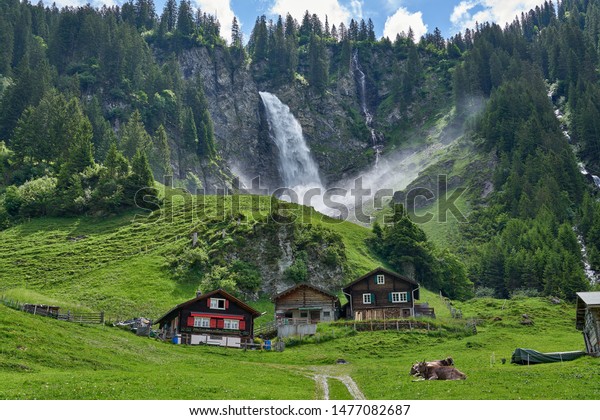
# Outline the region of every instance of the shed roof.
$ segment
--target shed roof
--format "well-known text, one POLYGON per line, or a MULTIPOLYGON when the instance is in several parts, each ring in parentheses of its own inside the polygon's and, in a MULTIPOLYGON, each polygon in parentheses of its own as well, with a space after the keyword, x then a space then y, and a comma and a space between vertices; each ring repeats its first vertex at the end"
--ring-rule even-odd
POLYGON ((243 309, 250 313, 254 319, 262 314, 261 313, 244 302, 222 289, 219 289, 203 294, 180 304, 170 310, 164 315, 154 322, 154 324, 160 324, 163 320, 171 318, 174 313, 183 308, 197 301, 203 300, 212 296, 218 294, 235 303, 243 309))
POLYGON ((588 307, 600 307, 600 292, 578 292, 577 295, 588 307))
POLYGON ((347 285, 343 289, 344 291, 367 278, 372 276, 379 272, 392 276, 396 277, 411 284, 415 286, 419 286, 419 283, 414 280, 410 278, 382 267, 377 267, 377 268, 367 273, 356 280, 347 285))

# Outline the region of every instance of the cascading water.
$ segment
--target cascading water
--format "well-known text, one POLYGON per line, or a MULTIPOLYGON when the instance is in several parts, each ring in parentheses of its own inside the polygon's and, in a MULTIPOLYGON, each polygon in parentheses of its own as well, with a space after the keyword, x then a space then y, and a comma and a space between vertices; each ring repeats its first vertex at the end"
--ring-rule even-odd
MULTIPOLYGON (((591 285, 600 282, 600 274, 592 269, 589 262, 587 250, 584 239, 575 229, 580 247, 584 266, 584 273, 591 285)), ((564 121, 564 116, 561 110, 557 107, 555 105, 553 101, 553 91, 549 91, 548 96, 554 107, 555 108, 554 113, 556 117, 560 122, 562 131, 566 139, 571 143, 571 136, 567 129, 567 125, 564 121)), ((587 177, 591 177, 596 187, 600 189, 600 177, 590 174, 583 163, 579 160, 578 164, 581 174, 587 177)))
MULTIPOLYGON (((310 189, 318 188, 324 190, 317 165, 311 155, 303 135, 302 127, 290 111, 289 107, 282 103, 274 94, 267 92, 258 92, 261 98, 265 108, 271 135, 278 148, 279 156, 279 170, 285 187, 294 190, 298 196, 299 203, 304 196, 304 193, 310 189)), ((317 210, 321 207, 317 205, 317 210)))
POLYGON ((373 121, 373 116, 368 109, 366 97, 366 76, 360 66, 358 59, 358 51, 355 50, 352 57, 352 66, 357 77, 360 89, 359 94, 362 112, 365 117, 366 124, 370 131, 372 147, 374 148, 376 156, 375 166, 377 167, 379 160, 379 156, 383 147, 380 143, 376 132, 372 125, 373 121))

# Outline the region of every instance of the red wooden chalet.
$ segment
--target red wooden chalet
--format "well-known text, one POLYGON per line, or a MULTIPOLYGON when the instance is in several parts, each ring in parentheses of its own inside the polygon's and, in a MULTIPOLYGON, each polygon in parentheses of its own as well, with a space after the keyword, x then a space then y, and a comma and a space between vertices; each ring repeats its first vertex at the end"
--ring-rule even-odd
POLYGON ((159 325, 159 336, 164 339, 171 340, 177 343, 197 345, 198 344, 206 344, 230 347, 241 347, 245 344, 253 342, 253 333, 254 319, 262 314, 242 301, 223 290, 219 289, 205 294, 199 294, 196 298, 180 304, 172 309, 154 323, 159 325))

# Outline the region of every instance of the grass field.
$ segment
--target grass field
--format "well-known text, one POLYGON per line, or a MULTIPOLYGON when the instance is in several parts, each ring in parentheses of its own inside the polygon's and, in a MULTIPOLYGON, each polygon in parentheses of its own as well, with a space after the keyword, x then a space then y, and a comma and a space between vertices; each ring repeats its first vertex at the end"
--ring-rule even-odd
MULTIPOLYGON (((467 318, 478 320, 478 334, 452 333, 442 327, 456 322, 437 293, 422 290, 422 299, 435 308, 437 317, 430 330, 359 332, 333 326, 320 326, 318 337, 299 345, 288 346, 284 352, 248 351, 210 347, 178 346, 143 337, 106 325, 83 326, 27 314, 0 305, 0 399, 311 399, 324 397, 314 377, 324 375, 330 398, 345 399, 353 397, 342 381, 350 379, 367 399, 600 399, 600 359, 585 357, 572 362, 530 366, 503 364, 517 346, 545 352, 580 350, 584 347, 581 333, 575 330, 575 308, 570 304, 554 305, 542 298, 503 301, 484 299, 453 303, 467 318), (456 382, 414 382, 407 372, 415 361, 443 358, 451 355, 469 379, 456 382), (520 325, 524 313, 534 321, 534 326, 520 325), (345 359, 349 364, 335 364, 338 359, 345 359), (324 339, 334 332, 336 339, 324 339)), ((0 293, 22 301, 60 305, 63 309, 106 311, 108 319, 142 315, 153 317, 192 296, 198 284, 178 282, 165 266, 165 255, 172 246, 189 239, 189 232, 197 222, 179 206, 172 211, 174 217, 150 224, 132 220, 133 213, 111 218, 36 219, 0 233, 0 293)), ((347 223, 337 223, 300 208, 311 223, 321 223, 341 234, 353 272, 362 273, 380 264, 363 243, 370 230, 347 223)), ((265 314, 262 321, 272 319, 273 306, 266 296, 251 304, 265 314)), ((254 204, 247 202, 241 206, 244 212, 252 212, 254 204)))
POLYGON ((318 374, 328 376, 330 398, 343 399, 350 398, 349 393, 336 377, 351 376, 367 399, 600 399, 600 359, 586 357, 570 362, 528 366, 510 365, 510 355, 517 346, 548 352, 578 350, 583 347, 582 334, 574 329, 574 308, 568 304, 554 305, 543 299, 499 301, 487 299, 462 303, 460 307, 465 315, 479 318, 478 335, 458 335, 432 330, 400 332, 388 331, 347 334, 326 342, 288 346, 284 352, 248 351, 211 347, 179 346, 142 337, 109 326, 81 326, 32 315, 0 306, 0 399, 312 399, 320 396, 314 377, 318 374), (408 372, 413 362, 452 356, 458 368, 467 374, 467 380, 454 382, 434 381, 414 382, 408 372), (519 323, 524 312, 534 321, 534 326, 524 326, 519 323), (350 362, 344 366, 335 363, 340 357, 350 362))

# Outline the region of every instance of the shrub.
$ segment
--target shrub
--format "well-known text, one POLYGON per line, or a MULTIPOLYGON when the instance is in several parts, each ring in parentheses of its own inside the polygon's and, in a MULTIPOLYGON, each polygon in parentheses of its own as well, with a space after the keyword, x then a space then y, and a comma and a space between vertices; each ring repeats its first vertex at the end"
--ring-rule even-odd
POLYGON ((7 187, 5 193, 3 202, 3 206, 8 215, 14 216, 18 215, 22 202, 19 192, 18 188, 12 185, 7 187))
POLYGON ((21 202, 19 210, 19 214, 25 217, 31 217, 47 215, 50 208, 55 197, 56 191, 57 179, 49 176, 44 176, 42 177, 28 181, 18 188, 18 192, 21 202))
POLYGON ((511 299, 524 299, 528 298, 539 297, 540 296, 540 292, 538 290, 529 288, 525 288, 521 289, 517 289, 512 292, 510 296, 511 299))
POLYGON ((481 286, 476 288, 474 294, 476 299, 477 298, 491 298, 495 297, 495 291, 493 288, 481 286))

